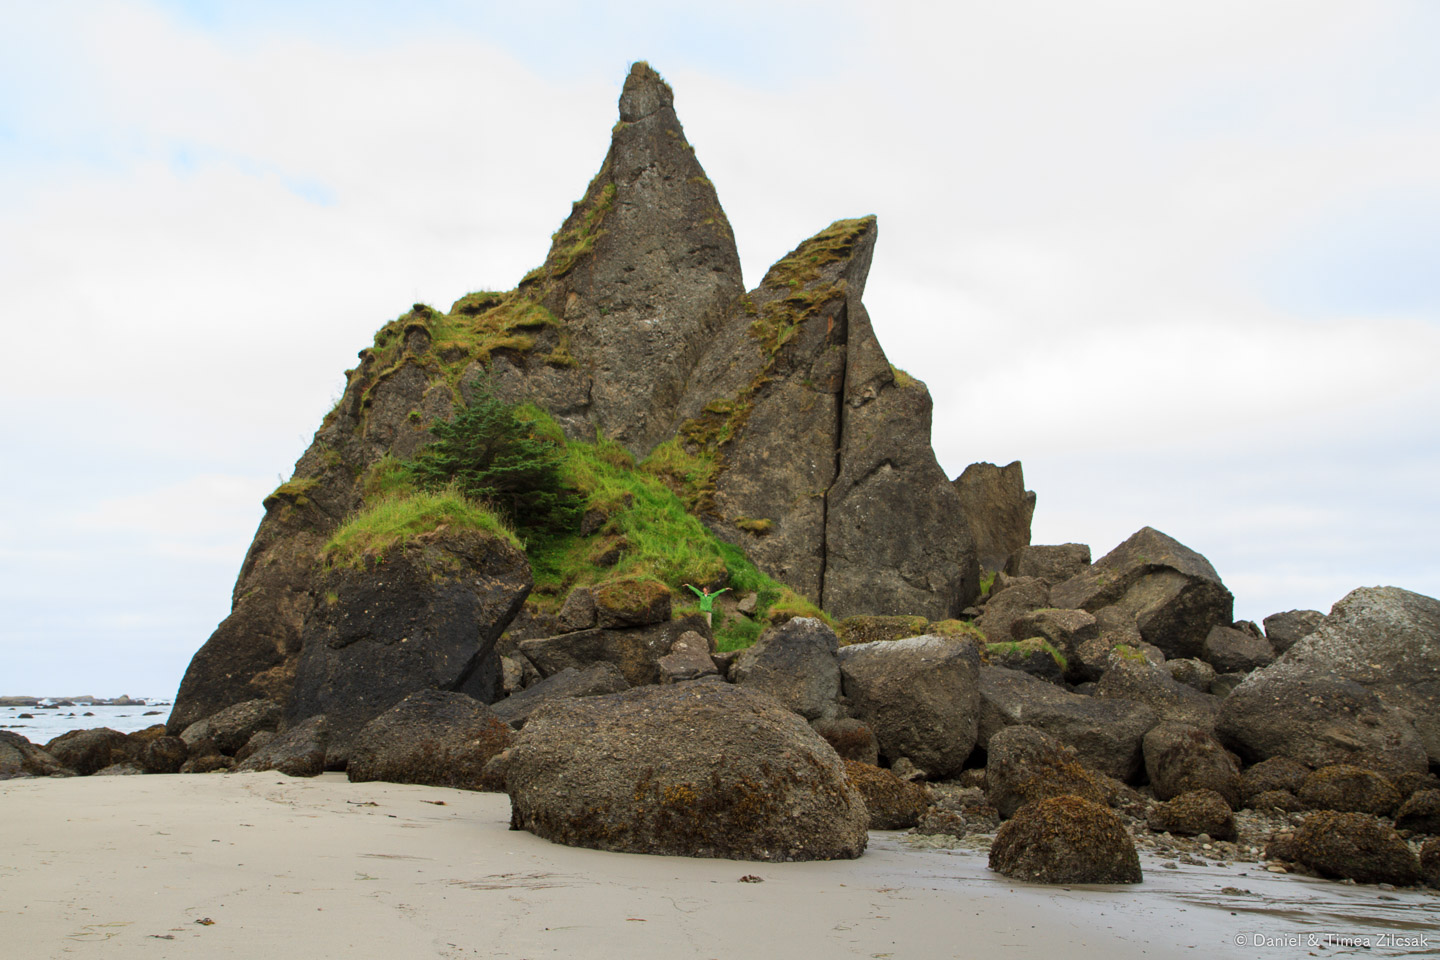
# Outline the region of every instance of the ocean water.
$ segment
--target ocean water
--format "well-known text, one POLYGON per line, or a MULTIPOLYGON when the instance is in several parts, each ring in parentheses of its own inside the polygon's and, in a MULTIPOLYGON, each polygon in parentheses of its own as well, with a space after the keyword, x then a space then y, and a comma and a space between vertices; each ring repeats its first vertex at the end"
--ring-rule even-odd
POLYGON ((0 729, 18 733, 38 745, 43 745, 58 736, 72 730, 108 727, 123 733, 132 733, 156 724, 165 724, 170 712, 170 704, 156 700, 156 705, 128 706, 79 706, 50 709, 34 707, 0 707, 0 729), (20 714, 31 714, 33 718, 21 718, 20 714))

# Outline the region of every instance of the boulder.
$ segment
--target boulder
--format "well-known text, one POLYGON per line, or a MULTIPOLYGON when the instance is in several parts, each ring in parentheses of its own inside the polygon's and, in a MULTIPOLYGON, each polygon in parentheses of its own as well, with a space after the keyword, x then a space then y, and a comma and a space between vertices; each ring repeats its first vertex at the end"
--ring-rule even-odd
POLYGON ((1216 728, 1219 739, 1249 763, 1284 756, 1314 768, 1344 763, 1365 767, 1393 779, 1407 772, 1423 772, 1429 767, 1425 746, 1409 717, 1386 705, 1377 694, 1353 680, 1293 670, 1282 659, 1270 667, 1253 673, 1221 702, 1216 728))
POLYGON ((1103 806, 1080 797, 1066 795, 1040 800, 1025 806, 998 829, 989 854, 989 868, 1017 880, 1047 883, 1139 883, 1143 879, 1136 848, 1119 817, 1103 806))
POLYGON ((158 728, 161 732, 160 736, 137 739, 139 734, 132 734, 127 739, 126 749, 129 757, 147 774, 169 774, 178 773, 181 767, 188 758, 188 747, 182 738, 163 735, 164 726, 158 728))
POLYGON ((298 724, 283 731, 235 768, 242 772, 276 771, 291 777, 315 777, 326 770, 328 739, 328 724, 325 715, 314 715, 306 718, 298 724))
POLYGON ((1031 639, 985 644, 983 658, 988 665, 1023 673, 1053 684, 1060 684, 1068 664, 1062 653, 1043 638, 1036 637, 1031 639))
POLYGON ((904 756, 933 779, 958 772, 975 745, 979 707, 978 677, 981 659, 974 644, 926 636, 890 641, 851 645, 838 650, 844 695, 853 716, 868 725, 878 739, 881 755, 892 763, 904 756))
POLYGON ((1011 623, 1011 638, 1015 640, 1041 638, 1049 642, 1061 655, 1066 662, 1066 679, 1076 681, 1085 679, 1078 663, 1079 651, 1082 643, 1100 638, 1099 626, 1094 616, 1080 610, 1066 610, 1051 608, 1043 608, 1022 615, 1011 623))
POLYGON ((1091 564, 1091 551, 1089 545, 1074 543, 1056 545, 1031 545, 1021 547, 1012 553, 1005 563, 1004 573, 1011 577, 1034 577, 1043 581, 1050 587, 1081 574, 1091 564))
POLYGON ((533 715, 511 751, 505 777, 512 804, 512 825, 557 843, 623 852, 752 860, 808 860, 858 857, 865 849, 868 813, 833 750, 802 719, 767 696, 712 679, 634 689, 616 694, 555 701, 533 715))
POLYGON ((929 621, 923 617, 903 615, 857 615, 842 619, 836 625, 835 632, 841 644, 847 645, 899 639, 926 634, 929 621))
POLYGON ((1204 693, 1209 693, 1216 676, 1215 668, 1204 661, 1196 659, 1182 658, 1165 661, 1163 665, 1167 672, 1178 682, 1204 693))
POLYGON ((1170 722, 1159 724, 1144 736, 1145 767, 1156 798, 1164 802, 1194 790, 1206 790, 1222 796, 1230 809, 1240 809, 1242 802, 1241 776, 1236 762, 1215 737, 1205 730, 1194 726, 1170 722))
POLYGON ((1246 768, 1241 775, 1241 787, 1242 801, 1249 805, 1259 794, 1276 791, 1286 791, 1292 794, 1297 794, 1301 785, 1311 772, 1309 767, 1288 757, 1278 756, 1257 763, 1246 768))
POLYGON ((1008 726, 1025 725, 1041 731, 1074 750, 1076 757, 1085 767, 1122 780, 1134 780, 1142 765, 1141 740, 1158 719, 1154 711, 1142 704, 1116 699, 1103 699, 1070 693, 1055 685, 1003 667, 987 665, 980 669, 979 690, 981 700, 978 745, 987 750, 991 737, 1008 726))
POLYGON ((1298 812, 1306 809, 1304 804, 1289 790, 1264 790, 1247 799, 1245 803, 1246 807, 1257 811, 1276 810, 1283 812, 1298 812))
POLYGON ((591 589, 584 587, 577 587, 568 594, 557 616, 560 623, 565 630, 580 630, 597 626, 597 609, 595 599, 591 589))
POLYGON ((687 630, 677 638, 666 655, 657 660, 660 683, 672 683, 718 675, 718 670, 710 652, 711 642, 696 632, 687 630))
POLYGON ((671 618, 672 595, 668 587, 658 581, 637 579, 617 579, 597 585, 591 589, 597 625, 604 629, 641 627, 668 622, 671 618))
POLYGON ((1112 653, 1110 665, 1097 684, 1095 692, 1096 697, 1126 700, 1146 704, 1163 720, 1188 724, 1208 730, 1213 729, 1220 704, 1218 699, 1176 681, 1164 667, 1153 664, 1138 653, 1117 656, 1112 653))
POLYGON ((101 728, 68 731, 45 744, 44 750, 63 766, 82 776, 90 775, 114 763, 126 762, 129 758, 125 750, 126 735, 109 728, 101 728))
POLYGON ((1206 636, 1200 657, 1220 673, 1239 672, 1244 673, 1266 666, 1275 659, 1276 654, 1269 641, 1257 633, 1216 624, 1206 636))
POLYGON ((1429 763, 1440 763, 1440 601, 1393 586, 1356 589, 1334 605, 1329 616, 1311 633, 1296 642, 1273 665, 1260 673, 1269 679, 1334 675, 1352 681, 1378 696, 1383 703, 1408 715, 1426 750, 1429 763))
POLYGON ((351 739, 365 724, 410 694, 424 689, 459 690, 487 703, 498 698, 500 687, 499 655, 494 650, 495 642, 528 595, 532 582, 526 556, 505 539, 474 530, 441 528, 391 550, 383 563, 367 562, 363 568, 338 567, 328 571, 304 628, 298 672, 285 715, 286 729, 312 716, 325 714, 330 766, 341 767, 347 758, 351 739))
POLYGON ((542 677, 550 677, 568 668, 584 669, 598 663, 614 663, 632 687, 658 683, 660 678, 659 660, 668 654, 676 641, 688 631, 708 637, 710 630, 702 616, 693 615, 681 619, 646 626, 620 629, 587 629, 550 637, 524 640, 519 645, 519 650, 536 668, 542 677))
POLYGON ((1041 799, 1071 794, 1102 804, 1106 802, 1106 792, 1093 775, 1077 762, 1074 752, 1035 728, 1026 726, 1013 726, 1001 731, 990 739, 985 770, 985 784, 989 801, 1001 817, 1009 818, 1024 805, 1041 799))
POLYGON ((1355 766, 1340 764, 1320 768, 1307 776, 1297 792, 1298 799, 1311 809, 1364 813, 1379 816, 1390 816, 1400 804, 1401 798, 1392 783, 1378 773, 1355 766))
POLYGON ((53 756, 21 735, 8 731, 0 730, 0 780, 27 777, 58 776, 72 776, 76 773, 53 756))
POLYGON ((733 683, 767 694, 810 721, 835 714, 841 687, 841 673, 837 655, 839 644, 836 635, 818 618, 794 618, 779 626, 767 629, 753 645, 742 652, 731 667, 730 678, 733 683))
POLYGON ((954 482, 960 501, 960 514, 975 544, 978 561, 983 569, 993 571, 1004 569, 1009 556, 1030 544, 1031 524, 1036 501, 1035 493, 1024 489, 1023 467, 1019 460, 1002 467, 989 463, 970 464, 954 482))
POLYGON ((495 716, 515 729, 522 729, 530 715, 543 704, 559 699, 617 693, 631 686, 614 664, 602 662, 592 664, 584 669, 569 667, 492 705, 491 709, 495 716))
POLYGON ((988 640, 999 642, 1013 639, 1013 623, 1026 614, 1052 606, 1048 589, 1043 580, 1036 578, 1016 578, 1007 582, 1004 587, 991 593, 984 605, 982 615, 974 622, 988 640))
POLYGON ((1051 605, 1094 612, 1113 605, 1134 616, 1142 637, 1171 657, 1197 657, 1212 626, 1231 623, 1233 619, 1233 598, 1209 562, 1198 553, 1153 528, 1144 527, 1079 575, 1051 588, 1051 605))
POLYGON ((128 761, 114 763, 95 772, 93 776, 122 776, 143 775, 147 772, 137 763, 128 761))
POLYGON ((1422 878, 1422 882, 1433 888, 1440 889, 1440 837, 1428 839, 1422 846, 1419 852, 1419 864, 1422 878))
POLYGON ((1185 836, 1207 835, 1216 840, 1233 841, 1237 835, 1231 804, 1218 792, 1206 788, 1184 792, 1170 800, 1154 804, 1147 815, 1147 824, 1151 830, 1185 836))
POLYGON ((1294 833, 1295 859, 1321 874, 1351 879, 1361 883, 1390 883, 1400 887, 1418 883, 1420 875, 1417 857, 1395 831, 1370 815, 1353 812, 1320 811, 1307 817, 1294 833))
POLYGON ((1440 789, 1423 789, 1415 792, 1401 804, 1394 817, 1395 825, 1398 830, 1408 830, 1416 833, 1433 835, 1440 834, 1440 789))
POLYGON ((1316 630, 1324 620, 1324 614, 1315 610, 1293 610, 1285 612, 1273 614, 1264 618, 1263 624, 1266 637, 1278 654, 1283 654, 1298 641, 1316 630))
POLYGON ((812 728, 835 749, 842 760, 855 761, 872 766, 879 766, 879 746, 873 731, 865 724, 852 718, 838 717, 817 719, 811 722, 812 728))
POLYGON ((227 755, 233 755, 250 740, 254 733, 260 730, 276 730, 283 714, 279 704, 267 699, 253 699, 235 704, 185 728, 179 735, 188 748, 205 739, 213 740, 217 751, 227 755))
POLYGON ((351 782, 380 781, 421 784, 476 790, 482 789, 484 768, 493 756, 510 745, 511 729, 481 703, 463 693, 424 690, 412 694, 364 726, 354 739, 346 772, 351 782))
POLYGON ((916 826, 920 818, 932 802, 931 793, 923 784, 907 782, 888 770, 854 760, 845 760, 844 765, 847 778, 863 798, 869 817, 869 830, 903 830, 916 826))

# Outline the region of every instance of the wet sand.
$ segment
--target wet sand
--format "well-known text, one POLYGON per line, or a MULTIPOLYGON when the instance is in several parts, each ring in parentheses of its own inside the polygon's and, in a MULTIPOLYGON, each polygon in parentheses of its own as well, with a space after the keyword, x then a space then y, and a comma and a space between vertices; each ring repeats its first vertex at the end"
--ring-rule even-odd
POLYGON ((0 944, 8 957, 460 958, 702 958, 748 960, 773 957, 1016 958, 1072 956, 1085 958, 1429 956, 1440 950, 1440 897, 1428 891, 1397 891, 1271 874, 1253 864, 1164 869, 1157 857, 1141 855, 1146 881, 1141 885, 1052 887, 1014 883, 988 870, 982 851, 914 849, 901 834, 872 832, 869 851, 859 861, 777 864, 640 856, 567 848, 509 829, 505 796, 391 784, 350 784, 341 774, 300 781, 271 773, 0 781, 0 944))

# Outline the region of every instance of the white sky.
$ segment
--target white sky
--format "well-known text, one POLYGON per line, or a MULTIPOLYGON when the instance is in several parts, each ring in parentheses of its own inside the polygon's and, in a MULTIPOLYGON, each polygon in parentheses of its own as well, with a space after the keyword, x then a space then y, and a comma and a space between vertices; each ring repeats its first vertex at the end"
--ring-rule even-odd
POLYGON ((1120 0, 920 3, 746 2, 700 12, 671 3, 0 2, 0 319, 9 345, 0 424, 0 693, 171 695, 191 655, 229 610, 230 589, 269 492, 290 470, 373 330, 420 300, 443 308, 471 289, 510 287, 531 267, 603 158, 628 62, 647 58, 675 87, 677 112, 734 225, 749 285, 795 244, 838 218, 877 213, 881 235, 866 301, 891 361, 927 381, 936 400, 934 447, 952 477, 971 462, 1021 460, 1037 500, 1034 543, 1089 542, 1097 558, 1142 525, 1154 525, 1208 556, 1236 595, 1237 617, 1329 605, 1356 586, 1386 583, 1440 595, 1440 57, 1440 3, 1375 0, 1120 0))

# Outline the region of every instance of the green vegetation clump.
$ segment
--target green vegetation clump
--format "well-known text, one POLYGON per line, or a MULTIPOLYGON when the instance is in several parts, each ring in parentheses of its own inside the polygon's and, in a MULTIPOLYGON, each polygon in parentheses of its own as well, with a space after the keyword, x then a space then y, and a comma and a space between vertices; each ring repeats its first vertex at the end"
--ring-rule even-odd
POLYGON ((1118 644, 1111 648, 1110 653, 1125 660, 1138 663, 1149 663, 1148 659, 1142 651, 1128 644, 1118 644))
POLYGON ((947 639, 958 640, 967 640, 983 645, 988 642, 983 631, 972 622, 951 619, 929 623, 927 633, 947 639))
POLYGON ((980 582, 980 598, 988 597, 988 596, 999 574, 995 571, 982 571, 980 582))
POLYGON ((392 549, 403 546, 418 536, 435 531, 442 526, 475 530, 501 537, 519 548, 520 544, 515 535, 493 511, 452 488, 430 493, 412 488, 384 496, 352 517, 338 529, 322 549, 323 562, 328 567, 363 567, 367 561, 381 563, 392 549))
POLYGON ((989 643, 984 646, 988 656, 1008 657, 1013 656, 1026 657, 1036 652, 1042 652, 1049 655, 1062 672, 1068 670, 1068 659, 1046 639, 1036 637, 1024 640, 989 643))
POLYGON ((576 524, 580 508, 576 498, 564 481, 561 470, 565 459, 563 434, 553 420, 535 408, 515 408, 500 401, 484 382, 475 386, 470 403, 450 420, 437 421, 430 428, 436 439, 406 465, 409 475, 419 487, 432 492, 452 486, 468 499, 484 502, 517 531, 527 534, 556 533, 576 524))

